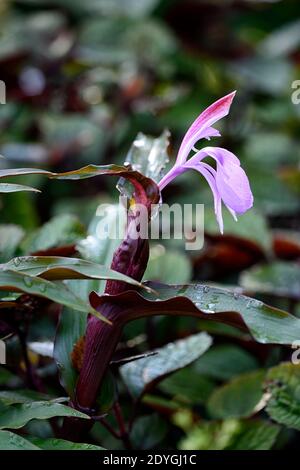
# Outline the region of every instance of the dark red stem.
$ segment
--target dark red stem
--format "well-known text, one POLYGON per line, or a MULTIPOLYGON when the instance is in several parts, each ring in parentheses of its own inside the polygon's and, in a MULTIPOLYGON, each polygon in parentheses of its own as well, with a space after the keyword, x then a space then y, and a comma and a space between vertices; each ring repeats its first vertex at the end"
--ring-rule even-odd
MULTIPOLYGON (((89 316, 85 338, 85 342, 83 362, 76 387, 74 399, 70 406, 92 415, 96 413, 95 406, 96 399, 103 380, 119 341, 124 324, 124 319, 122 319, 122 306, 117 306, 109 302, 109 298, 107 302, 102 306, 101 313, 111 322, 111 326, 92 315, 89 316)), ((129 221, 125 238, 115 253, 112 261, 111 268, 117 271, 127 275, 136 280, 141 280, 147 266, 149 255, 149 242, 147 239, 137 238, 133 236, 133 232, 137 229, 134 216, 129 221)), ((63 431, 63 436, 69 439, 78 440, 89 430, 93 423, 88 421, 80 420, 66 420, 63 431)), ((128 289, 128 284, 117 281, 107 281, 105 293, 110 295, 120 293, 128 289)), ((126 447, 129 448, 129 444, 126 440, 126 447)))

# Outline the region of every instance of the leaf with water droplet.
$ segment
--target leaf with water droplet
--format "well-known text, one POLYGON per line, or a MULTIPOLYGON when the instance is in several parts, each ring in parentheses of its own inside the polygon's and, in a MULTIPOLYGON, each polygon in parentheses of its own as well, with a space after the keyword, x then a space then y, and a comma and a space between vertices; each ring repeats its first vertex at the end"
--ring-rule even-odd
POLYGON ((13 451, 18 450, 40 450, 40 448, 34 444, 22 437, 9 431, 2 431, 1 429, 0 434, 0 449, 3 450, 9 450, 13 451))
MULTIPOLYGON (((194 285, 172 286, 147 281, 146 286, 153 288, 153 293, 126 292, 117 296, 109 296, 109 301, 124 306, 127 321, 138 318, 157 315, 172 315, 193 316, 201 320, 210 320, 227 324, 249 332, 256 341, 263 343, 291 345, 300 338, 300 319, 284 311, 265 304, 260 301, 241 295, 237 299, 235 295, 228 290, 214 287, 210 287, 209 292, 200 296, 194 285)), ((93 292, 89 299, 94 307, 101 309, 102 303, 107 301, 108 296, 102 297, 93 292)))

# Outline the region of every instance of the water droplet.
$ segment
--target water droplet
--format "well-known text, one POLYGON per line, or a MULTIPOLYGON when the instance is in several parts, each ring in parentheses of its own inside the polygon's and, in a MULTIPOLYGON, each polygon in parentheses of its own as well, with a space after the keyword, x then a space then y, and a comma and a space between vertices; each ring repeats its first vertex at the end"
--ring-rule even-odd
POLYGON ((210 287, 208 286, 204 286, 203 291, 204 293, 208 293, 210 291, 210 287))
POLYGON ((22 260, 18 257, 13 259, 13 264, 17 267, 20 265, 21 261, 22 260))
POLYGON ((24 283, 26 287, 31 288, 33 285, 33 278, 29 277, 31 276, 27 276, 25 277, 24 278, 24 283))
POLYGON ((264 303, 260 301, 255 299, 250 299, 247 303, 246 307, 249 308, 261 308, 263 304, 264 303))
POLYGON ((214 314, 214 308, 215 310, 216 304, 214 303, 208 303, 207 305, 208 309, 212 311, 214 314))
POLYGON ((44 293, 47 291, 47 285, 45 284, 41 284, 40 286, 40 290, 43 294, 44 293))

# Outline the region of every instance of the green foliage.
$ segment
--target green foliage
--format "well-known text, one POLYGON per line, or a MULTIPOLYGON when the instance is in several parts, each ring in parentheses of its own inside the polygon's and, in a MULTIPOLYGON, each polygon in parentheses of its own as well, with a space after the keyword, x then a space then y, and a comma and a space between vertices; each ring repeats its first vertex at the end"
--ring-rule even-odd
POLYGON ((231 419, 223 422, 207 422, 192 429, 180 443, 180 449, 185 450, 268 450, 272 448, 279 433, 279 427, 263 421, 240 421, 231 419))
POLYGON ((247 289, 249 290, 267 294, 271 294, 285 297, 298 300, 300 299, 300 268, 298 263, 277 262, 268 264, 269 265, 256 266, 241 275, 240 283, 247 289))
POLYGON ((176 283, 184 283, 189 281, 191 277, 191 266, 190 261, 187 256, 179 252, 170 250, 166 252, 160 250, 161 247, 156 247, 154 246, 150 254, 150 258, 144 278, 148 280, 157 280, 171 284, 176 283))
POLYGON ((249 373, 240 375, 221 387, 215 390, 208 400, 207 406, 212 417, 221 419, 246 417, 250 416, 259 410, 259 404, 263 396, 263 390, 262 385, 265 374, 265 371, 256 371, 249 373))
POLYGON ((289 363, 283 363, 270 369, 266 377, 266 384, 267 390, 270 395, 266 409, 268 413, 273 420, 290 428, 300 430, 300 400, 299 389, 300 366, 289 363))
POLYGON ((86 451, 95 450, 104 450, 102 447, 90 444, 83 443, 79 443, 71 442, 63 439, 49 438, 51 439, 32 438, 31 443, 43 450, 63 450, 61 451, 68 450, 88 450, 86 451))
POLYGON ((167 375, 188 365, 194 361, 206 351, 210 346, 213 340, 205 333, 201 333, 191 336, 185 339, 180 340, 174 343, 170 343, 163 347, 154 351, 155 355, 147 357, 131 362, 122 366, 120 371, 123 379, 133 396, 137 398, 155 383, 161 380, 167 375))
POLYGON ((41 227, 33 232, 23 243, 23 250, 27 253, 31 253, 43 250, 46 250, 52 247, 57 247, 75 243, 85 235, 85 229, 76 217, 69 215, 60 215, 50 220, 41 227))
POLYGON ((1 450, 14 450, 12 451, 21 450, 41 450, 37 446, 20 436, 9 431, 0 431, 0 444, 1 450))
POLYGON ((215 379, 227 381, 243 373, 249 372, 258 368, 258 362, 254 357, 245 350, 233 344, 223 344, 214 346, 201 357, 195 364, 195 370, 200 374, 206 375, 215 379))
POLYGON ((40 401, 42 402, 34 401, 36 402, 14 404, 10 405, 6 410, 2 410, 0 420, 0 429, 17 429, 22 427, 27 424, 30 420, 35 419, 43 420, 59 416, 63 416, 76 417, 84 419, 88 419, 90 417, 69 407, 54 401, 40 401))
POLYGON ((269 306, 258 300, 223 289, 200 285, 180 285, 172 286, 150 282, 145 284, 155 290, 155 294, 146 292, 145 296, 153 301, 152 307, 156 312, 160 307, 161 313, 169 311, 168 304, 158 306, 154 300, 159 296, 159 300, 169 300, 169 302, 176 297, 188 299, 191 301, 177 307, 183 316, 184 312, 196 315, 197 310, 199 313, 199 318, 209 318, 242 328, 247 327, 255 340, 262 343, 281 344, 287 344, 291 345, 298 340, 300 332, 300 320, 292 315, 278 309, 269 306))
POLYGON ((145 450, 150 449, 154 447, 158 444, 162 442, 165 437, 167 433, 167 425, 165 421, 156 414, 151 414, 153 415, 142 416, 137 419, 134 424, 130 434, 130 437, 135 448, 145 450))

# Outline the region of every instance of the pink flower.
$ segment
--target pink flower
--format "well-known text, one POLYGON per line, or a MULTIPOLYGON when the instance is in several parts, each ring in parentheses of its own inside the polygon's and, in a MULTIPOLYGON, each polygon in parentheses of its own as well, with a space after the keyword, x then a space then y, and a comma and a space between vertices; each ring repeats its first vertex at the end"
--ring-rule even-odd
POLYGON ((190 127, 184 137, 179 150, 175 164, 171 170, 162 178, 158 185, 161 190, 175 178, 179 175, 191 169, 196 170, 204 176, 213 192, 215 214, 222 234, 223 232, 222 201, 236 220, 236 214, 243 214, 253 206, 253 197, 247 176, 243 169, 241 168, 239 159, 231 152, 223 148, 217 147, 206 147, 198 151, 193 147, 200 139, 204 138, 208 139, 220 136, 220 132, 211 126, 216 122, 227 115, 236 92, 233 92, 215 102, 200 114, 190 127), (207 157, 212 157, 216 162, 216 170, 203 160, 207 157), (189 155, 192 150, 196 153, 188 159, 189 155))

